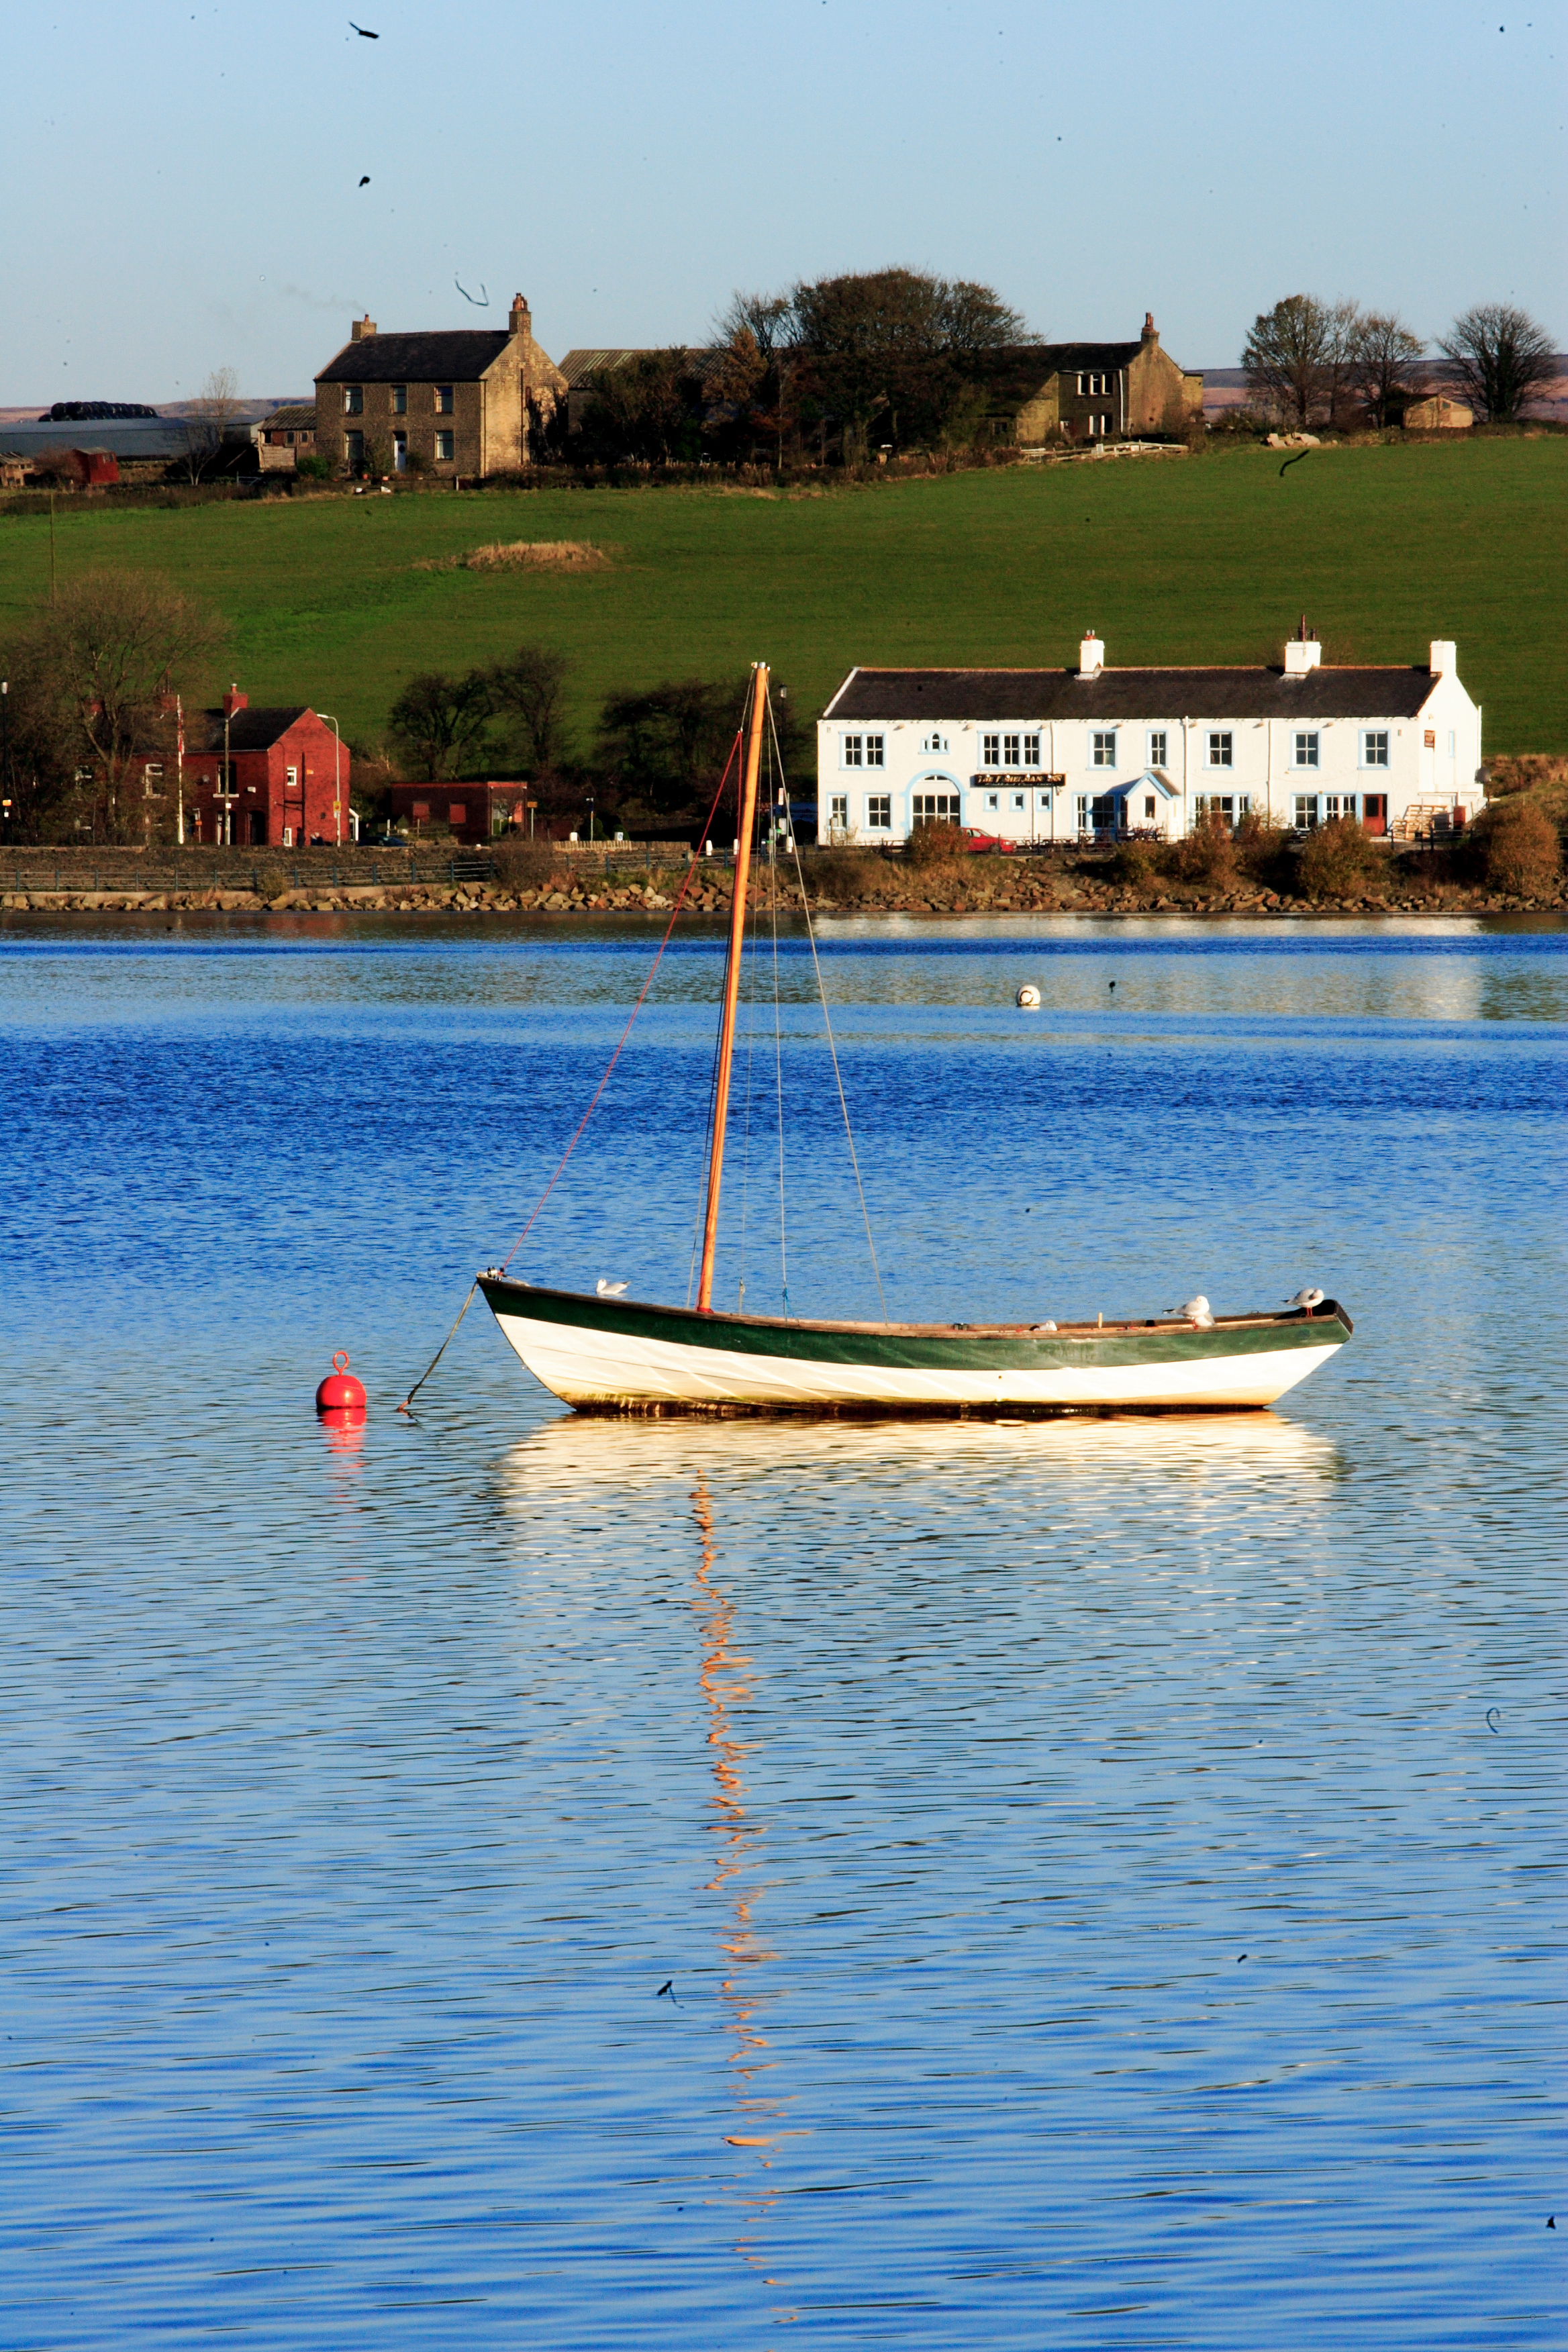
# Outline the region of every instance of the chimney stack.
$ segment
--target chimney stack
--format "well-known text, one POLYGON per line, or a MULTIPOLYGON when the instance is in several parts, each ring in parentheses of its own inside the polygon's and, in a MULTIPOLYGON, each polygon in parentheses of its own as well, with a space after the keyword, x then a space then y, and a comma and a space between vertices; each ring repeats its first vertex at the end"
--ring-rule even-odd
POLYGON ((509 315, 509 325, 510 332, 515 335, 521 335, 525 341, 531 340, 531 310, 525 299, 521 293, 515 293, 509 315))
POLYGON ((1104 667, 1105 648, 1103 641, 1092 631, 1084 635, 1080 644, 1079 676, 1089 678, 1098 676, 1104 667))
POLYGON ((1142 340, 1144 344, 1159 344, 1159 335, 1153 320, 1152 311, 1147 311, 1142 330, 1142 340))
POLYGON ((1434 676, 1451 675, 1457 670, 1457 646, 1455 641, 1435 640, 1430 642, 1429 668, 1434 676))
POLYGON ((247 694, 239 690, 236 685, 223 697, 223 709, 224 716, 230 719, 237 712, 248 707, 248 698, 247 694))
POLYGON ((1287 677, 1304 676, 1321 665, 1321 643, 1310 635, 1307 617, 1302 614, 1296 636, 1286 643, 1284 649, 1284 673, 1287 677))
POLYGON ((351 341, 355 343, 374 336, 378 331, 375 324, 366 313, 363 318, 351 323, 351 341))

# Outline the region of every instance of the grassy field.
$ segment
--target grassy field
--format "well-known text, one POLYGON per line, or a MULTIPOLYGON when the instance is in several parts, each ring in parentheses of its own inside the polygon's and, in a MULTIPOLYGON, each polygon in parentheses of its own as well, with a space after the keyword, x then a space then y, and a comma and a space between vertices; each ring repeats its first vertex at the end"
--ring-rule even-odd
MULTIPOLYGON (((853 663, 1068 664, 1089 625, 1105 635, 1111 664, 1270 660, 1304 609, 1323 637, 1326 659, 1423 663, 1433 635, 1458 639, 1462 677, 1485 707, 1489 752, 1568 750, 1568 666, 1563 662, 1568 437, 1315 451, 1281 478, 1278 455, 1252 447, 1193 457, 986 472, 799 496, 701 489, 416 495, 141 510, 61 500, 56 536, 60 580, 100 566, 145 567, 212 601, 233 624, 232 673, 258 702, 305 702, 333 711, 356 741, 375 740, 401 682, 419 668, 463 668, 526 639, 556 645, 574 660, 574 714, 584 749, 602 696, 671 675, 725 676, 765 656, 814 714, 853 663), (617 551, 611 570, 564 573, 417 568, 488 541, 587 539, 617 551)), ((0 630, 47 592, 47 520, 0 515, 0 630)))

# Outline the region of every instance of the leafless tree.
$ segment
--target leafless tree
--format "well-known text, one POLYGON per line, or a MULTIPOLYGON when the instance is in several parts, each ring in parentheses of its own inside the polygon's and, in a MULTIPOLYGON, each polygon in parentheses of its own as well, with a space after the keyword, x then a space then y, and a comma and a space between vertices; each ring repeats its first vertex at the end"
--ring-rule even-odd
POLYGON ((210 372, 196 399, 190 404, 184 420, 184 451, 181 464, 193 484, 201 480, 237 426, 242 405, 237 394, 237 380, 234 369, 226 367, 210 372))
POLYGON ((1352 301, 1328 303, 1314 296, 1299 294, 1281 299, 1270 311, 1258 315, 1242 354, 1248 384, 1271 403, 1298 429, 1334 417, 1348 383, 1360 314, 1352 301))
POLYGON ((1550 335, 1530 315, 1513 304, 1495 303, 1475 306, 1458 318, 1439 344, 1477 416, 1492 423, 1516 421, 1531 399, 1538 386, 1556 376, 1557 365, 1550 335))
POLYGON ((1348 381, 1363 404, 1370 420, 1380 428, 1396 422, 1402 396, 1411 390, 1413 368, 1424 354, 1425 342, 1395 315, 1369 311, 1359 313, 1352 339, 1348 367, 1348 381))
POLYGON ((148 795, 145 772, 149 760, 167 767, 174 750, 175 697, 190 699, 221 649, 227 631, 219 616, 151 574, 105 571, 72 582, 20 633, 12 655, 12 670, 41 766, 50 771, 57 797, 78 784, 91 809, 94 832, 111 841, 139 841, 163 828, 168 793, 148 795))
POLYGON ((489 671, 492 707, 500 718, 514 730, 533 778, 553 772, 563 753, 564 690, 571 666, 567 658, 551 647, 523 644, 512 654, 497 662, 489 671))

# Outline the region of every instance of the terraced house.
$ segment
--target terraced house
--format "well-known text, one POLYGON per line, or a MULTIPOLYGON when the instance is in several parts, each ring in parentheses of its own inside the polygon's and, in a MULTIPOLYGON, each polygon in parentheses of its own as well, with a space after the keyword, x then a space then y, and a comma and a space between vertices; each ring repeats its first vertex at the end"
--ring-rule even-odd
POLYGON ((346 471, 386 475, 415 470, 468 479, 512 472, 529 464, 542 429, 567 392, 564 376, 533 338, 529 306, 519 294, 513 298, 507 328, 384 333, 367 317, 352 323, 351 339, 316 379, 315 450, 346 471))
POLYGON ((944 821, 1014 844, 1140 835, 1175 839, 1214 812, 1234 825, 1247 814, 1306 832, 1335 817, 1356 817, 1371 833, 1404 838, 1462 827, 1481 798, 1481 712, 1458 678, 1454 642, 1433 640, 1426 663, 1407 667, 1327 666, 1304 625, 1276 667, 1110 668, 1099 636, 1085 635, 1076 669, 852 669, 818 722, 818 838, 824 842, 897 843, 922 824, 944 821))

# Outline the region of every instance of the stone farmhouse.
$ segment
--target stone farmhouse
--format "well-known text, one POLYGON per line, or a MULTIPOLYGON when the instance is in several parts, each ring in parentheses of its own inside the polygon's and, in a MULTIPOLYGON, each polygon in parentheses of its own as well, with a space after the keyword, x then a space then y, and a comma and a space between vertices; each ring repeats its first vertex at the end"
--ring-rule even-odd
POLYGON ((1163 350, 1151 313, 1137 341, 1017 345, 993 356, 985 365, 992 437, 1037 448, 1055 437, 1079 443, 1181 434, 1203 415, 1204 376, 1182 370, 1163 350))
POLYGON ((1076 669, 852 669, 818 724, 818 841, 899 843, 921 824, 944 821, 1014 844, 1185 835, 1214 810, 1233 825, 1250 812, 1269 824, 1309 831, 1335 817, 1357 817, 1373 835, 1404 837, 1461 827, 1482 796, 1481 711, 1458 679, 1454 642, 1433 641, 1427 663, 1411 667, 1327 666, 1304 625, 1277 667, 1109 668, 1100 638, 1086 635, 1076 669))
POLYGON ((564 376, 533 338, 528 304, 516 295, 506 329, 382 333, 368 317, 353 323, 350 340, 316 379, 316 451, 349 472, 424 470, 437 477, 480 478, 516 471, 530 463, 540 435, 566 393, 564 376))

